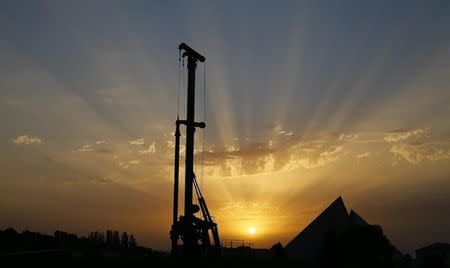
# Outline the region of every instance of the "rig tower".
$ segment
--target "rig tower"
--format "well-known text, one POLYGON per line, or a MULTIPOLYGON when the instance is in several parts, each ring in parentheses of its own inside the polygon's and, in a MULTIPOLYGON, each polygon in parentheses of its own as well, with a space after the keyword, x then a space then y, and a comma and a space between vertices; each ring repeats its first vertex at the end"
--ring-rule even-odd
POLYGON ((175 142, 174 185, 173 216, 173 222, 171 227, 170 236, 172 243, 172 254, 189 256, 198 255, 218 255, 221 251, 221 245, 217 225, 212 218, 210 214, 197 182, 194 172, 194 138, 196 128, 205 128, 205 122, 195 122, 195 73, 198 62, 205 62, 205 57, 201 55, 184 43, 181 43, 178 48, 182 58, 187 58, 188 79, 187 86, 187 105, 186 120, 180 120, 178 117, 176 121, 175 142), (180 147, 180 125, 186 125, 185 175, 184 214, 178 217, 179 164, 180 147), (193 193, 194 189, 198 199, 198 205, 193 203, 193 193), (202 214, 202 218, 195 215, 200 210, 202 214), (182 244, 177 243, 181 240, 182 244), (210 233, 212 237, 211 241, 210 233))

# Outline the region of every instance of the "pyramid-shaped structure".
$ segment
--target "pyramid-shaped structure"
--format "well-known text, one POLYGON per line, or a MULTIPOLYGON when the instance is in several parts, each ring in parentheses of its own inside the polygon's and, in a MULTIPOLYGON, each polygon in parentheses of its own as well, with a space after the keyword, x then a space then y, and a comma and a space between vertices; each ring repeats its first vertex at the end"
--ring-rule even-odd
POLYGON ((349 218, 350 224, 355 225, 368 225, 368 223, 359 215, 353 210, 352 209, 349 215, 349 218))
POLYGON ((314 261, 319 258, 324 246, 327 235, 331 232, 339 234, 347 230, 350 224, 348 213, 342 198, 339 197, 290 242, 286 245, 285 250, 288 257, 296 259, 300 259, 310 261, 314 261))
MULTIPOLYGON (((285 252, 288 257, 292 259, 298 259, 315 263, 319 260, 324 251, 329 234, 339 235, 355 226, 359 226, 370 225, 362 217, 352 210, 348 213, 342 198, 340 196, 304 229, 286 245, 285 252)), ((403 258, 403 254, 391 244, 394 249, 394 258, 400 259, 403 258)))

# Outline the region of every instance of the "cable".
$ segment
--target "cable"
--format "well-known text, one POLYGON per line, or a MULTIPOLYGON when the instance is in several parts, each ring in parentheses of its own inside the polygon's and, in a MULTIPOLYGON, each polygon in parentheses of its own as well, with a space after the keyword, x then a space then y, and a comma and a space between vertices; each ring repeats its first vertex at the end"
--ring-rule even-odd
MULTIPOLYGON (((184 100, 184 110, 186 113, 187 102, 186 104, 187 92, 186 78, 185 71, 184 65, 185 67, 185 61, 183 57, 182 59, 182 84, 185 85, 186 85, 186 89, 183 85, 182 97, 184 100)), ((183 116, 186 117, 186 114, 183 116)))
POLYGON ((181 78, 181 50, 179 50, 178 61, 178 96, 177 113, 177 117, 179 117, 180 109, 180 96, 181 78))
MULTIPOLYGON (((204 172, 205 160, 206 140, 206 128, 207 127, 203 128, 203 141, 202 156, 202 160, 201 179, 201 190, 204 191, 204 172)), ((204 71, 203 78, 203 122, 207 123, 206 122, 206 63, 205 61, 203 65, 204 71)))

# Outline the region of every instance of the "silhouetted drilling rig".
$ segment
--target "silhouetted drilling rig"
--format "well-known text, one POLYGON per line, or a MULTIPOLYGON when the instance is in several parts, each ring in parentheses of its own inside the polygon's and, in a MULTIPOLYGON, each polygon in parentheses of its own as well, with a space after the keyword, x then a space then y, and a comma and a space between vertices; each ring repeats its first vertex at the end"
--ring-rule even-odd
POLYGON ((213 220, 198 185, 194 171, 194 136, 196 128, 205 128, 205 122, 195 122, 195 73, 198 62, 205 62, 205 57, 201 55, 184 43, 181 43, 178 48, 182 59, 187 58, 188 79, 187 86, 187 107, 186 120, 180 120, 178 116, 176 121, 175 142, 174 184, 173 217, 173 222, 170 233, 170 237, 172 241, 172 254, 177 255, 213 255, 220 254, 221 246, 217 225, 213 220), (180 152, 180 125, 186 125, 185 173, 184 215, 178 216, 179 163, 180 152), (198 199, 198 205, 193 203, 193 193, 194 189, 198 199), (195 214, 201 211, 202 218, 196 216, 195 214), (178 244, 179 240, 181 240, 181 245, 178 244))

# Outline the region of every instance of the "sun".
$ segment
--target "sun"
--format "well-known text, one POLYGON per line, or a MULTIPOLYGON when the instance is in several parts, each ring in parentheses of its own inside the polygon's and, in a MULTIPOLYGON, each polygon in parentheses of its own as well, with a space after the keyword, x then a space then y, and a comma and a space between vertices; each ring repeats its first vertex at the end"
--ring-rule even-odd
POLYGON ((248 232, 250 235, 254 235, 256 232, 256 228, 254 227, 249 227, 248 230, 248 232))

